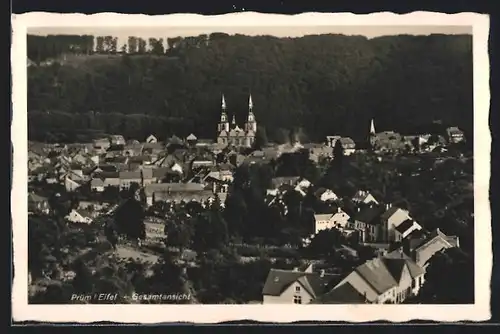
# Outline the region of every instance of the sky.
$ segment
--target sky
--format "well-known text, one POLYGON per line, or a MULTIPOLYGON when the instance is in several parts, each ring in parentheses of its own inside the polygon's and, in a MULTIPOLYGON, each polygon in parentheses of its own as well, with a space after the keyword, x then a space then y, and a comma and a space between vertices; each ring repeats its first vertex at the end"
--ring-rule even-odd
POLYGON ((241 34, 253 36, 260 35, 270 35, 278 37, 300 37, 306 35, 325 34, 361 35, 370 38, 382 36, 406 34, 415 35, 444 34, 472 34, 472 26, 431 26, 427 25, 415 26, 393 26, 312 26, 290 27, 282 26, 266 27, 262 26, 250 27, 177 27, 179 28, 167 27, 163 28, 157 27, 133 27, 129 28, 125 27, 51 27, 29 28, 28 33, 36 35, 61 34, 82 35, 86 34, 90 35, 99 36, 111 35, 118 38, 118 44, 122 45, 127 42, 128 36, 141 37, 145 39, 150 38, 160 38, 196 36, 202 34, 209 34, 215 32, 222 32, 230 34, 241 34))

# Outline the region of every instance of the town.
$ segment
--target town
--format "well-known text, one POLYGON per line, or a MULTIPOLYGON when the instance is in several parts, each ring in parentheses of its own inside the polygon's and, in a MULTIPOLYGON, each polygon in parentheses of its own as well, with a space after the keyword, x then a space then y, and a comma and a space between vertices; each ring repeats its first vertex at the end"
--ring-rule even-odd
POLYGON ((132 303, 275 304, 328 304, 473 303, 474 262, 473 157, 471 142, 457 126, 436 123, 433 132, 406 134, 388 130, 378 131, 376 118, 366 125, 366 143, 359 143, 348 137, 331 134, 321 142, 305 142, 292 130, 286 143, 270 143, 260 131, 252 94, 248 95, 245 122, 238 124, 228 96, 221 94, 218 98, 220 112, 219 123, 212 125, 214 138, 199 138, 195 132, 184 138, 173 135, 159 141, 163 134, 154 133, 146 138, 127 138, 117 133, 85 143, 66 143, 52 144, 29 142, 28 154, 29 260, 29 291, 31 303, 132 303), (190 299, 142 300, 128 297, 135 294, 184 294, 190 299), (86 294, 111 294, 117 298, 71 298, 86 294), (447 284, 450 277, 457 281, 456 286, 447 284))

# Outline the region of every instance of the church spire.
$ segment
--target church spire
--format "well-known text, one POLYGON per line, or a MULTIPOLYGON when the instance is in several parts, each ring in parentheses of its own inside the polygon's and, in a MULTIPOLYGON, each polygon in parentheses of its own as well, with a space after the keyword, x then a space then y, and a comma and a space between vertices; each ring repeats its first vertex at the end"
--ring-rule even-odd
POLYGON ((225 110, 226 110, 226 104, 224 95, 222 93, 222 109, 225 110))
POLYGON ((373 119, 371 120, 370 129, 370 134, 374 134, 376 133, 373 119))
POLYGON ((250 111, 252 111, 253 107, 253 103, 251 94, 250 93, 249 100, 249 104, 248 106, 250 111))
POLYGON ((235 125, 236 123, 235 115, 233 115, 232 120, 232 125, 235 125))

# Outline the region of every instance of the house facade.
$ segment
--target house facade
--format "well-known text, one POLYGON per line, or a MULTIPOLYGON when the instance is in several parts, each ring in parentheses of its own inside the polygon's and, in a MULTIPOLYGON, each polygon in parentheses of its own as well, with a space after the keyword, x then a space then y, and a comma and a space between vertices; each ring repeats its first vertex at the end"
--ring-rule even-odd
POLYGON ((306 269, 302 270, 295 268, 292 270, 271 269, 267 277, 263 290, 263 304, 307 304, 326 293, 331 282, 337 278, 337 275, 328 274, 323 271, 315 272, 310 264, 306 269))
POLYGON ((333 288, 334 290, 339 288, 346 284, 351 285, 358 293, 364 297, 367 303, 378 304, 396 304, 404 302, 407 298, 418 294, 424 282, 424 278, 425 270, 419 266, 402 253, 380 258, 378 257, 368 261, 358 267, 333 288))

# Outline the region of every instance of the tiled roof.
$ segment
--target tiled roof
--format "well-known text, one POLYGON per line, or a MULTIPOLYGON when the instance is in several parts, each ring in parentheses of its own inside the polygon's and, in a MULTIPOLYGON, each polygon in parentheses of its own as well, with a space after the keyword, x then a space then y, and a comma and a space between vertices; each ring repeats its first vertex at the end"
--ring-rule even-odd
POLYGON ((373 287, 378 294, 382 294, 398 284, 386 266, 384 262, 381 258, 374 258, 357 267, 355 270, 361 277, 373 287))
POLYGON ((123 171, 119 172, 119 178, 123 180, 128 179, 140 179, 141 177, 141 172, 139 171, 132 171, 134 172, 128 171, 123 171))
POLYGON ((297 281, 314 297, 324 294, 330 282, 338 276, 325 273, 322 278, 319 273, 308 273, 297 271, 289 270, 271 269, 267 277, 263 290, 263 294, 266 295, 279 296, 292 284, 297 281))
POLYGON ((335 288, 311 302, 311 304, 362 304, 366 301, 363 295, 360 294, 351 284, 347 282, 335 288))
POLYGON ((360 211, 356 212, 355 211, 354 218, 355 220, 368 224, 377 224, 379 223, 379 219, 378 219, 381 215, 383 211, 383 207, 375 205, 371 206, 366 206, 360 207, 360 211))
POLYGON ((200 191, 204 190, 204 185, 199 183, 158 183, 156 184, 149 184, 144 187, 145 193, 147 196, 151 196, 153 193, 170 192, 193 192, 200 191))

